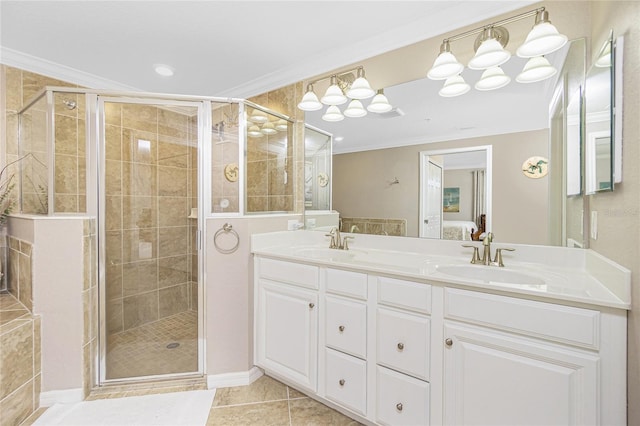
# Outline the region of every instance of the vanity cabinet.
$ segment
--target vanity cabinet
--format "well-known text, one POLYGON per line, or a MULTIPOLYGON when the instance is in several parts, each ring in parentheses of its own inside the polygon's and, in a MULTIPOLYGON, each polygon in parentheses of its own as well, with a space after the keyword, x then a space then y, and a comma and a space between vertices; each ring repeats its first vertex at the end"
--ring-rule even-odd
POLYGON ((278 374, 294 382, 299 386, 313 392, 317 391, 318 291, 318 268, 310 265, 299 265, 262 258, 256 265, 258 274, 256 317, 256 351, 255 356, 257 364, 278 374))
POLYGON ((599 371, 602 362, 598 352, 601 314, 597 311, 456 289, 446 288, 445 292, 444 327, 444 424, 487 424, 576 425, 599 424, 599 371))
POLYGON ((267 373, 309 394, 361 422, 380 425, 547 424, 579 425, 626 424, 626 310, 575 303, 552 303, 530 297, 516 297, 441 283, 418 282, 384 275, 278 260, 256 256, 255 360, 267 373))

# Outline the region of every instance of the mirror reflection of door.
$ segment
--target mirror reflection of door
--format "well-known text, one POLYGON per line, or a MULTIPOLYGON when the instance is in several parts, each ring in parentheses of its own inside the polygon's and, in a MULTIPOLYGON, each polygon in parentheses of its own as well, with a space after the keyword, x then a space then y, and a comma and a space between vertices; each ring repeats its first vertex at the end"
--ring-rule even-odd
POLYGON ((422 175, 421 187, 423 188, 421 212, 423 212, 421 219, 421 229, 420 236, 424 238, 440 239, 442 237, 443 191, 442 183, 443 175, 442 161, 441 157, 435 156, 424 156, 423 161, 424 169, 422 175))
POLYGON ((491 180, 491 146, 477 146, 473 147, 446 150, 424 151, 420 153, 420 237, 470 241, 479 239, 483 232, 490 230, 491 180))

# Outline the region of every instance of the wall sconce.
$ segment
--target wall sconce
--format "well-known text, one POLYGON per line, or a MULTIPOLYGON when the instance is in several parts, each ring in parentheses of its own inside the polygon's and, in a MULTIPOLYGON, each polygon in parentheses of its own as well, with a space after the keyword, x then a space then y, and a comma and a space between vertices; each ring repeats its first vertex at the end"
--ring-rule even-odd
POLYGON ((467 65, 469 69, 478 70, 484 70, 481 79, 473 86, 478 90, 493 90, 506 86, 512 79, 499 67, 510 59, 511 53, 505 49, 509 39, 509 32, 503 25, 518 21, 535 15, 535 22, 525 41, 516 51, 516 56, 524 58, 530 58, 523 70, 516 78, 517 83, 532 83, 544 80, 555 75, 557 71, 544 56, 561 48, 567 43, 567 37, 559 33, 549 20, 549 13, 542 7, 444 39, 440 48, 440 53, 426 76, 433 80, 446 80, 444 85, 439 94, 445 97, 458 96, 468 92, 470 88, 460 74, 465 68, 455 57, 451 51, 450 43, 473 35, 477 35, 474 46, 475 54, 467 65))
POLYGON ((367 115, 367 111, 375 113, 389 112, 392 108, 382 90, 374 91, 365 77, 365 69, 361 66, 342 73, 321 78, 312 82, 307 85, 307 91, 298 105, 299 109, 305 111, 316 111, 327 105, 327 109, 322 116, 322 120, 333 122, 342 120, 346 117, 357 118, 367 115), (330 78, 330 85, 320 100, 312 87, 316 83, 330 78), (365 108, 361 100, 372 98, 371 103, 365 108), (343 113, 338 106, 350 102, 343 113))

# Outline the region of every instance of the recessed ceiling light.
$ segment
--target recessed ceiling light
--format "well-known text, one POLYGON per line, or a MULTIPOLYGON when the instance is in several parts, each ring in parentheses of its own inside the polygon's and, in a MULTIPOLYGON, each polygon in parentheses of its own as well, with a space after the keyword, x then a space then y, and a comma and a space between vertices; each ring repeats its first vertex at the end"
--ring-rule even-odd
POLYGON ((174 75, 174 68, 170 66, 163 64, 154 64, 154 69, 156 73, 160 75, 165 77, 169 77, 174 75))
POLYGON ((340 136, 338 136, 333 139, 335 143, 336 142, 340 142, 344 140, 344 137, 340 136))

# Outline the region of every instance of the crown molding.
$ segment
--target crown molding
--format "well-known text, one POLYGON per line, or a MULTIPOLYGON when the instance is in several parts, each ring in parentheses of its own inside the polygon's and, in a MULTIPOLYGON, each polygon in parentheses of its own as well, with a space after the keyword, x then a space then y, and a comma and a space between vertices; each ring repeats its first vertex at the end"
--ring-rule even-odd
POLYGON ((95 88, 111 90, 140 91, 140 89, 82 71, 57 63, 2 46, 0 46, 0 63, 9 66, 53 78, 88 88, 95 88))

